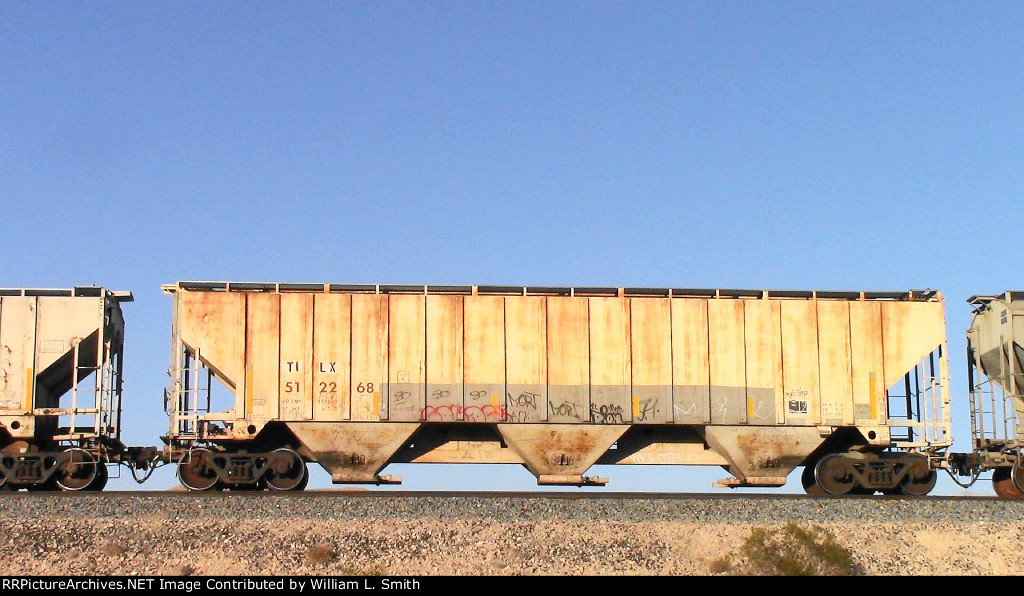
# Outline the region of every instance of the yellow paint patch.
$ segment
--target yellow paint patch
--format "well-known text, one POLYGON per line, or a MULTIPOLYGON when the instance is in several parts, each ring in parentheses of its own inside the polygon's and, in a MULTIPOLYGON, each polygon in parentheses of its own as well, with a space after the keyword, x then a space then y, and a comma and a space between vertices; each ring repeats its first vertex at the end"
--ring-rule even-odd
POLYGON ((25 409, 27 412, 32 410, 34 395, 34 371, 29 367, 26 371, 26 386, 25 409))
POLYGON ((253 405, 253 384, 254 372, 253 367, 250 365, 246 367, 245 380, 246 385, 245 390, 245 414, 248 415, 252 413, 253 405))
POLYGON ((873 421, 877 419, 877 394, 875 373, 869 373, 869 393, 871 417, 873 421))

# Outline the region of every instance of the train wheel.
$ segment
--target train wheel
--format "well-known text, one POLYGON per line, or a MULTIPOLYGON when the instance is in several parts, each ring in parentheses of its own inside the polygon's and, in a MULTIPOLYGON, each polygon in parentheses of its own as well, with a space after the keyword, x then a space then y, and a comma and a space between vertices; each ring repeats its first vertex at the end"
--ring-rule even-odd
POLYGON ((0 491, 16 491, 21 488, 11 481, 4 469, 13 471, 16 465, 16 459, 7 455, 0 454, 0 463, 3 467, 0 470, 0 491))
POLYGON ((97 464, 97 473, 95 479, 83 490, 87 491, 94 492, 102 491, 105 487, 109 478, 109 473, 105 464, 101 462, 97 464))
POLYGON ((849 494, 857 485, 852 473, 852 465, 844 456, 837 454, 830 454, 819 460, 814 469, 814 476, 817 483, 827 494, 836 495, 842 495, 849 494))
POLYGON ((98 469, 100 465, 90 453, 81 448, 72 448, 65 451, 63 460, 54 474, 57 486, 66 491, 77 491, 84 490, 93 483, 98 475, 98 469))
POLYGON ((1015 486, 1012 476, 1012 468, 1008 467, 1001 467, 995 469, 992 477, 993 487, 996 493, 1000 498, 1007 499, 1016 499, 1014 500, 1024 499, 1024 494, 1015 486))
POLYGON ((294 450, 283 448, 274 451, 270 456, 268 465, 271 467, 266 476, 267 484, 272 490, 283 491, 300 491, 304 489, 308 481, 308 471, 304 461, 294 450))
POLYGON ((194 491, 204 491, 212 489, 218 484, 218 474, 210 465, 211 452, 207 449, 199 448, 186 453, 178 463, 178 479, 188 489, 194 491))
POLYGON ((914 496, 922 496, 928 494, 934 487, 937 481, 937 474, 931 467, 927 458, 920 456, 910 456, 910 460, 908 473, 900 485, 899 489, 902 494, 914 496))
POLYGON ((810 464, 805 466, 801 476, 801 484, 806 494, 814 496, 824 496, 828 494, 817 482, 815 478, 815 465, 810 464))

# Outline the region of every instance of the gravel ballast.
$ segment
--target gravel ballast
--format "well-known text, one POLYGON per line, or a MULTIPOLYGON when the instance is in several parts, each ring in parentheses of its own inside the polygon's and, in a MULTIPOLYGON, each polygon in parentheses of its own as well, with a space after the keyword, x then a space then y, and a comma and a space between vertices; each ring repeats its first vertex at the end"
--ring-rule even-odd
POLYGON ((298 495, 227 493, 213 495, 124 493, 35 495, 16 493, 0 496, 0 528, 8 549, 5 575, 517 575, 705 575, 720 572, 720 561, 737 553, 754 528, 780 528, 789 522, 826 529, 853 554, 855 572, 867 575, 1000 575, 1024 573, 1019 551, 1024 537, 1024 503, 994 499, 746 497, 603 498, 387 495, 310 493, 298 495))

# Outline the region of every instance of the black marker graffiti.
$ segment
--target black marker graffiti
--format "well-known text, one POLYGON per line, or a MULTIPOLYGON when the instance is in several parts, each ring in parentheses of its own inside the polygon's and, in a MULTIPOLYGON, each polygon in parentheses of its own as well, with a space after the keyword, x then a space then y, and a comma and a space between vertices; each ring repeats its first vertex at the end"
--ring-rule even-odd
POLYGON ((603 424, 621 424, 625 422, 623 415, 623 407, 614 405, 602 405, 598 407, 596 404, 591 404, 591 422, 603 424))

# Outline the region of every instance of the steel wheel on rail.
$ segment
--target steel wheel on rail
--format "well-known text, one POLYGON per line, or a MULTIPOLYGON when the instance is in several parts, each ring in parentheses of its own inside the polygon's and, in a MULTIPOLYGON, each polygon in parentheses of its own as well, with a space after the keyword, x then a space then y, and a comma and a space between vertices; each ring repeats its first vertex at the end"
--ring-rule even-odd
POLYGON ((10 482, 7 473, 3 470, 13 470, 16 462, 14 458, 0 453, 0 491, 11 491, 16 490, 10 482))
POLYGON ((1021 492, 1014 483, 1012 468, 1008 467, 1002 467, 994 469, 992 479, 993 487, 996 493, 1000 498, 1017 500, 1024 499, 1024 492, 1021 492))
POLYGON ((280 448, 271 453, 268 463, 270 468, 266 475, 267 487, 277 491, 302 491, 308 482, 308 470, 301 456, 293 450, 286 448, 280 448))
POLYGON ((95 480, 98 475, 98 469, 100 465, 92 454, 82 448, 72 448, 63 452, 62 457, 54 476, 58 487, 65 491, 78 491, 87 489, 95 480))
POLYGON ((97 474, 93 481, 84 489, 85 491, 94 492, 102 491, 105 487, 109 478, 109 473, 105 464, 102 461, 97 463, 97 474))
POLYGON ((824 496, 828 494, 818 483, 815 477, 815 463, 805 465, 801 475, 801 484, 806 494, 814 496, 824 496))
POLYGON ((1010 478, 1013 485, 1017 492, 1024 494, 1024 469, 1021 464, 1022 462, 1019 453, 1011 469, 1010 478))
POLYGON ((828 495, 843 495, 851 493, 857 485, 853 475, 853 469, 850 461, 845 457, 839 454, 830 454, 820 459, 814 467, 814 477, 817 483, 828 495))
POLYGON ((928 458, 920 455, 914 455, 909 457, 908 471, 904 479, 900 484, 899 489, 902 494, 913 496, 922 496, 928 494, 934 487, 937 481, 937 474, 931 467, 928 458))
POLYGON ((211 466, 212 452, 204 448, 198 448, 190 451, 183 456, 178 464, 177 474, 180 482, 188 489, 194 491, 204 491, 213 489, 217 484, 219 479, 216 470, 211 466))

